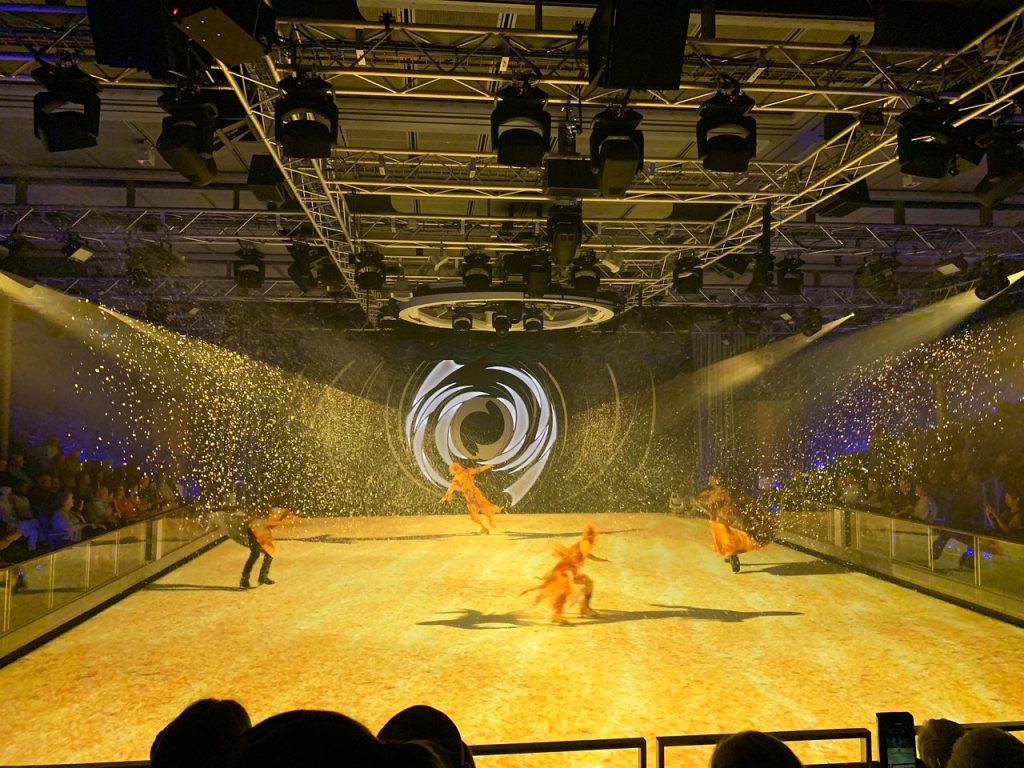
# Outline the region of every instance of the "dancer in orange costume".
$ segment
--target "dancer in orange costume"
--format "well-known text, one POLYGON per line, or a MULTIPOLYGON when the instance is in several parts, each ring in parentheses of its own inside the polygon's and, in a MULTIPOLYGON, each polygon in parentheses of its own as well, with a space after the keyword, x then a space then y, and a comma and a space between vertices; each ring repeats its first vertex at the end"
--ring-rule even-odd
POLYGON ((696 498, 696 504, 706 510, 709 514, 714 551, 730 562, 733 572, 738 574, 741 566, 739 558, 740 554, 758 549, 764 545, 738 526, 746 526, 743 513, 753 506, 753 500, 745 497, 739 497, 726 487, 717 474, 712 474, 709 479, 709 485, 696 498))
POLYGON ((583 592, 580 609, 580 616, 596 616, 590 604, 595 584, 590 577, 582 573, 582 569, 588 559, 601 562, 611 562, 592 553, 598 537, 598 528, 592 524, 587 524, 580 539, 569 548, 557 544, 554 551, 559 560, 552 570, 544 577, 540 585, 523 591, 522 595, 536 591, 537 595, 534 599, 534 604, 549 598, 553 605, 552 623, 566 623, 563 613, 564 607, 571 596, 575 585, 583 585, 583 592))
POLYGON ((259 572, 258 583, 262 585, 270 585, 276 583, 268 577, 275 550, 277 549, 270 529, 295 522, 299 519, 293 510, 282 507, 272 507, 266 517, 251 517, 246 525, 246 544, 249 548, 250 554, 244 566, 240 581, 240 587, 244 589, 250 588, 249 576, 256 561, 262 552, 264 558, 259 572))
POLYGON ((490 532, 481 519, 480 514, 484 513, 491 528, 495 527, 493 515, 501 512, 501 508, 488 500, 476 483, 474 476, 480 473, 491 469, 493 465, 484 465, 473 468, 467 468, 456 462, 449 465, 453 478, 441 501, 450 502, 456 490, 461 491, 465 499, 468 511, 472 520, 479 525, 482 533, 489 534, 490 532))

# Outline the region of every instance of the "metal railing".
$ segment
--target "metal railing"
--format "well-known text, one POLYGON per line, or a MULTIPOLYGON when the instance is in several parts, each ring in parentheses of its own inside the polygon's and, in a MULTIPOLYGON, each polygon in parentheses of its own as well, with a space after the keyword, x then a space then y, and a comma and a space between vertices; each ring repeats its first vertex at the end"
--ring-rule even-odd
MULTIPOLYGON (((784 742, 856 741, 860 744, 860 759, 853 763, 842 763, 841 765, 853 765, 870 768, 872 757, 872 733, 864 728, 782 731, 765 732, 784 742)), ((661 736, 657 737, 657 768, 666 768, 666 752, 668 748, 707 746, 715 746, 730 734, 700 734, 696 735, 661 736)))
POLYGON ((598 739, 540 742, 527 742, 470 746, 473 757, 490 756, 561 753, 596 751, 637 750, 638 768, 647 768, 647 744, 646 739, 639 737, 634 738, 598 739))

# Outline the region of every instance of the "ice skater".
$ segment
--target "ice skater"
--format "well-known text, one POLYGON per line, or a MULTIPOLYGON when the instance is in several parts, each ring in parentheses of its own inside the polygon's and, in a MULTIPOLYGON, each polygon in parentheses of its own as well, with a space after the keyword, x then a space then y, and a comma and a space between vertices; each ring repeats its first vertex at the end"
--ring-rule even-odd
POLYGON ((484 465, 473 468, 468 468, 454 461, 448 466, 453 478, 441 501, 445 503, 450 502, 456 490, 460 491, 464 496, 471 519, 480 526, 481 532, 489 535, 490 531, 481 518, 481 514, 485 515, 490 528, 495 528, 493 515, 501 512, 501 508, 486 498, 483 492, 476 484, 475 475, 491 469, 494 465, 484 465))
POLYGON ((276 549, 271 529, 286 524, 297 522, 299 518, 292 510, 282 507, 273 507, 265 517, 256 515, 248 518, 245 528, 245 543, 249 549, 249 556, 244 564, 240 580, 240 589, 251 589, 250 578, 251 571, 260 555, 264 555, 258 576, 258 585, 271 585, 276 583, 268 576, 276 549))
POLYGON ((541 584, 523 591, 521 596, 535 591, 534 605, 549 598, 553 606, 552 623, 565 624, 564 609, 576 586, 583 586, 579 615, 590 617, 597 615, 590 604, 594 589, 594 581, 581 571, 587 560, 602 562, 611 562, 592 553, 598 539, 598 528, 592 524, 587 524, 580 539, 568 548, 557 544, 554 551, 559 560, 552 570, 543 578, 541 584))
POLYGON ((734 573, 739 573, 742 566, 738 555, 761 548, 770 537, 753 514, 754 503, 753 499, 733 493, 722 481, 719 475, 714 473, 710 476, 708 485, 696 498, 695 503, 709 514, 713 550, 729 562, 734 573))

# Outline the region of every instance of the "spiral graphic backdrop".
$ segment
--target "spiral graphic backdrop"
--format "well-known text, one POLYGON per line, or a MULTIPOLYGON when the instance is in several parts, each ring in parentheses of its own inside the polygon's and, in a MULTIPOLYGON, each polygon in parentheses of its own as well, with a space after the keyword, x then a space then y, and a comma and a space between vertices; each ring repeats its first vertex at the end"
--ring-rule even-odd
POLYGON ((472 465, 492 464, 494 477, 500 477, 511 505, 517 504, 537 482, 549 460, 559 435, 559 422, 551 391, 558 392, 549 379, 546 383, 526 366, 461 364, 451 360, 442 360, 432 365, 412 397, 405 420, 404 433, 405 439, 423 476, 439 488, 446 488, 450 480, 449 463, 456 462, 472 465))

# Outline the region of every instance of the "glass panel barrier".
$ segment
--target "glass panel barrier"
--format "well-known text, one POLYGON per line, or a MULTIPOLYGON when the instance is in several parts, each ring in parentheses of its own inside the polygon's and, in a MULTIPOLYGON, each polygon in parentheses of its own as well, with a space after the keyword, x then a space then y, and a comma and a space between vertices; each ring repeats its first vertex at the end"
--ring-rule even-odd
POLYGON ((130 572, 144 565, 151 560, 152 550, 147 545, 147 529, 150 523, 140 522, 117 530, 117 555, 116 570, 119 575, 130 572))
POLYGON ((96 588, 113 580, 116 576, 116 562, 117 532, 111 532, 89 539, 90 564, 88 584, 89 588, 96 588))
POLYGON ((981 538, 978 545, 982 555, 979 565, 980 569, 980 583, 983 588, 1020 598, 1024 595, 1024 544, 1020 543, 981 538))
POLYGON ((857 533, 855 545, 860 551, 887 559, 891 556, 891 538, 892 534, 891 519, 862 511, 854 511, 857 522, 857 533))
POLYGON ((50 581, 52 573, 52 555, 46 555, 17 565, 10 568, 12 575, 9 580, 9 597, 10 601, 8 631, 19 628, 45 615, 50 610, 50 581), (16 579, 19 574, 23 575, 21 580, 16 579))
POLYGON ((928 567, 931 544, 928 527, 920 522, 893 518, 891 519, 893 542, 893 559, 899 561, 924 567, 928 567))
POLYGON ((77 545, 58 550, 51 554, 52 570, 50 605, 51 610, 61 607, 75 600, 85 593, 90 586, 91 561, 92 557, 91 542, 84 542, 77 545))

